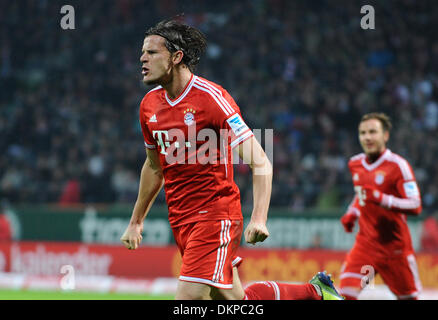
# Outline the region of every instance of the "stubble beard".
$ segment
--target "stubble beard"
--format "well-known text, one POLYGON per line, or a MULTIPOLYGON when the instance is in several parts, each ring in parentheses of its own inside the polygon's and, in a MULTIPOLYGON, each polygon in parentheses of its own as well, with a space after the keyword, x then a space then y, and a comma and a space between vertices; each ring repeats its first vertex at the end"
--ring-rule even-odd
POLYGON ((382 152, 385 148, 386 147, 382 146, 381 147, 371 151, 366 151, 364 150, 366 155, 368 159, 372 162, 376 161, 380 156, 382 152))
POLYGON ((171 82, 172 82, 173 78, 172 67, 170 59, 169 60, 167 70, 161 77, 155 79, 149 80, 143 80, 143 83, 146 85, 160 85, 164 87, 167 84, 171 82))

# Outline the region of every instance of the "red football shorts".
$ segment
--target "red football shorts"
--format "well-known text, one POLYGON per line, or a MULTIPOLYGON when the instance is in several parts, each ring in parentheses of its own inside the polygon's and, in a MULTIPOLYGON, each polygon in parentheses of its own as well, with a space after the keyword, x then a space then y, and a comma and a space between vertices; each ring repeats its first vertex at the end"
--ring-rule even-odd
POLYGON ((416 261, 414 254, 405 254, 389 257, 374 257, 368 253, 353 247, 344 263, 340 276, 340 294, 356 298, 361 290, 367 285, 367 280, 374 275, 380 274, 384 282, 395 295, 400 299, 408 299, 417 298, 422 288, 418 272, 416 261))
POLYGON ((243 227, 243 220, 215 220, 213 221, 200 221, 179 226, 172 229, 178 247, 182 257, 182 264, 179 279, 184 281, 201 283, 220 288, 227 289, 232 289, 233 278, 232 269, 232 261, 237 258, 236 254, 240 243, 243 227))

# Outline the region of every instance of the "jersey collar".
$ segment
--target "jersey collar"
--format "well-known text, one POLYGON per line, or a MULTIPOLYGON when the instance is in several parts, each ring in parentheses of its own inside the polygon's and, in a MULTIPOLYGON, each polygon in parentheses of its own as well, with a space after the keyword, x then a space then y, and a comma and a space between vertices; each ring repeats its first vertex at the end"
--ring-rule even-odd
POLYGON ((392 152, 388 149, 386 149, 380 157, 374 162, 370 164, 368 164, 366 160, 366 156, 362 158, 362 163, 363 167, 367 169, 369 171, 371 171, 375 169, 381 165, 388 157, 391 153, 392 152))
POLYGON ((168 104, 173 107, 183 100, 186 95, 188 94, 194 83, 197 77, 192 74, 191 78, 186 87, 180 95, 174 100, 172 101, 168 96, 166 91, 165 93, 165 98, 168 104))

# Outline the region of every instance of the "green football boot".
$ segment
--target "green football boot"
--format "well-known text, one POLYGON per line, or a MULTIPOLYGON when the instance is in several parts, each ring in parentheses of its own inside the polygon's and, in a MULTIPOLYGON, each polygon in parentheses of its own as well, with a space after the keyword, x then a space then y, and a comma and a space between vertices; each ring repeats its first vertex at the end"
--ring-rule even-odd
POLYGON ((318 272, 309 282, 309 283, 314 285, 319 294, 322 296, 322 300, 345 300, 336 290, 330 277, 330 275, 327 275, 325 271, 323 272, 318 272))

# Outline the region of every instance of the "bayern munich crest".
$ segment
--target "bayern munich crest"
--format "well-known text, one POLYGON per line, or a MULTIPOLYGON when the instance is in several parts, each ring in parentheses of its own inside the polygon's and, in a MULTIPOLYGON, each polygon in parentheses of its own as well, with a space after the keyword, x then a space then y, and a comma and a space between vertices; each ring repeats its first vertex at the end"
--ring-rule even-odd
POLYGON ((383 173, 378 172, 377 174, 376 172, 375 179, 375 183, 379 185, 380 185, 384 182, 385 176, 383 173))
POLYGON ((190 108, 189 108, 184 111, 184 123, 188 126, 193 125, 191 124, 195 123, 195 118, 194 113, 195 115, 196 111, 190 108))

